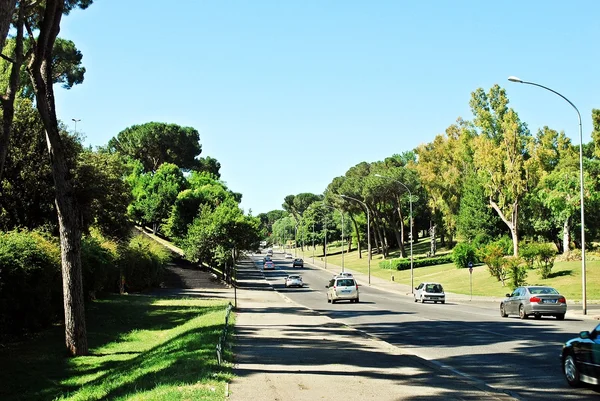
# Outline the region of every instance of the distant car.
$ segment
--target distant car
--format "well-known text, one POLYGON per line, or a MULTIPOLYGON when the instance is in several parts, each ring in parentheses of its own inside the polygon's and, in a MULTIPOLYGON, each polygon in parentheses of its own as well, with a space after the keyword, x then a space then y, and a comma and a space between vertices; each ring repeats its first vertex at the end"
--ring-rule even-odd
POLYGON ((286 277, 285 282, 285 286, 286 288, 291 287, 303 287, 303 282, 301 276, 297 275, 290 275, 286 277))
POLYGON ((414 301, 423 303, 426 301, 435 302, 433 303, 441 302, 443 305, 445 302, 445 293, 442 285, 438 283, 432 282, 426 282, 420 284, 415 288, 414 297, 414 301))
POLYGON ((272 260, 271 256, 268 255, 264 257, 264 261, 266 262, 268 261, 272 261, 272 260))
POLYGON ((353 278, 336 276, 329 281, 328 285, 326 285, 327 291, 327 301, 333 304, 334 303, 340 300, 348 300, 351 302, 359 303, 359 290, 358 285, 353 278))
POLYGON ((267 251, 267 255, 273 256, 271 255, 273 255, 273 251, 272 249, 268 249, 267 251))
POLYGON ((285 255, 285 259, 292 259, 293 257, 294 256, 290 253, 286 253, 285 255))
POLYGON ((273 262, 271 261, 266 261, 263 266, 263 270, 275 270, 275 266, 273 262))
POLYGON ((304 264, 303 259, 299 258, 296 258, 293 262, 293 267, 298 267, 303 268, 304 266, 304 264))
POLYGON ((339 277, 346 277, 353 278, 353 274, 348 272, 341 272, 333 276, 334 278, 339 277))
POLYGON ((521 319, 525 319, 532 314, 537 320, 543 316, 554 316, 559 320, 563 320, 567 309, 567 305, 566 298, 560 294, 557 290, 551 287, 543 286, 525 286, 516 288, 511 294, 506 294, 507 298, 502 301, 500 305, 500 313, 502 317, 506 317, 511 314, 518 315, 521 319))
POLYGON ((581 331, 578 337, 567 341, 564 345, 561 354, 561 360, 564 374, 567 381, 570 386, 575 387, 579 385, 583 382, 594 385, 600 384, 600 324, 593 331, 581 331))

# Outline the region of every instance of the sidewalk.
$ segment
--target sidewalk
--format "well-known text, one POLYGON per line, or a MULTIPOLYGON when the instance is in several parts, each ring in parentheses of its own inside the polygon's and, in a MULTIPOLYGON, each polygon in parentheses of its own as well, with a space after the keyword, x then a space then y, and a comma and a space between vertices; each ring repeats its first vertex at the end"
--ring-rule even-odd
POLYGON ((234 401, 299 401, 332 400, 356 401, 371 400, 385 401, 410 400, 514 400, 510 396, 489 387, 483 383, 469 379, 410 354, 403 353, 401 349, 371 337, 294 303, 272 289, 252 262, 244 261, 238 267, 237 314, 236 318, 235 363, 234 371, 236 376, 229 387, 229 400, 234 401))

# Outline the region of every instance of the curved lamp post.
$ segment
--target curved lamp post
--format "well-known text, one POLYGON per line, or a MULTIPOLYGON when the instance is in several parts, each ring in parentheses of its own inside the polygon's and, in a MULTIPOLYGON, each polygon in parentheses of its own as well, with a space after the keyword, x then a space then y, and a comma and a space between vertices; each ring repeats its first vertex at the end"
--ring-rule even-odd
POLYGON ((345 195, 340 195, 342 198, 347 199, 353 200, 361 204, 365 209, 367 213, 367 230, 368 252, 368 283, 370 286, 371 282, 371 252, 370 229, 370 212, 368 207, 365 202, 362 201, 352 197, 345 195))
POLYGON ((579 124, 579 136, 580 142, 579 151, 580 173, 580 197, 581 219, 581 224, 582 270, 582 307, 583 315, 587 314, 586 278, 585 246, 584 200, 584 184, 583 161, 582 125, 580 112, 572 102, 564 96, 556 91, 545 86, 535 83, 522 80, 515 76, 511 76, 507 78, 509 81, 519 83, 531 85, 539 87, 549 91, 559 96, 571 105, 577 113, 579 124))
POLYGON ((403 183, 399 181, 386 176, 383 176, 379 174, 375 174, 376 177, 384 178, 395 182, 403 186, 407 190, 409 194, 410 216, 410 231, 409 235, 410 245, 410 258, 411 264, 410 268, 411 274, 411 294, 414 294, 414 281, 413 258, 413 242, 412 238, 413 234, 413 225, 412 198, 412 194, 409 188, 403 183))
POLYGON ((72 118, 72 120, 74 123, 74 130, 76 136, 77 133, 77 122, 80 122, 81 120, 82 119, 78 119, 72 118))

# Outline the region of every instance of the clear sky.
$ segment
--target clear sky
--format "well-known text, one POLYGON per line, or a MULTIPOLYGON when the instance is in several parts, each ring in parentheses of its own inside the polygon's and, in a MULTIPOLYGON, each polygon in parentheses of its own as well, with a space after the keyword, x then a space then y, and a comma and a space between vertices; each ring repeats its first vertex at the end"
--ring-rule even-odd
POLYGON ((243 194, 242 208, 255 214, 281 208, 284 196, 304 192, 322 193, 331 181, 361 161, 373 162, 433 140, 459 117, 473 118, 468 105, 471 91, 499 84, 506 88, 512 106, 533 132, 545 125, 565 133, 579 144, 577 113, 561 98, 540 88, 508 82, 510 74, 550 87, 570 99, 582 113, 584 142, 590 142, 592 108, 600 108, 599 50, 600 46, 600 0, 413 1, 293 0, 209 0, 96 0, 91 7, 62 18, 61 37, 73 40, 84 55, 85 82, 70 90, 57 89, 58 118, 74 128, 74 117, 87 145, 102 146, 128 126, 154 121, 194 127, 199 131, 203 154, 220 160, 222 177, 230 189, 243 194))

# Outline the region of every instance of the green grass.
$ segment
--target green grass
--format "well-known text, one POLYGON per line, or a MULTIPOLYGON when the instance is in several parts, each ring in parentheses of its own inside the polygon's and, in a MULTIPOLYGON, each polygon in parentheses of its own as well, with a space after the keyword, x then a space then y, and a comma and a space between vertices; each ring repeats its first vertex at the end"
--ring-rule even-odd
MULTIPOLYGON (((566 297, 569 302, 581 302, 582 296, 581 261, 556 261, 549 279, 541 280, 536 270, 528 270, 527 284, 542 285, 548 285, 556 288, 566 297)), ((413 269, 415 285, 426 280, 442 282, 446 291, 467 295, 470 294, 470 279, 468 269, 459 269, 453 264, 444 264, 427 267, 422 267, 413 269)), ((472 279, 473 285, 473 295, 497 297, 502 297, 511 290, 508 286, 504 286, 490 275, 486 265, 474 266, 472 279)), ((600 302, 600 261, 595 258, 591 258, 586 263, 587 298, 589 302, 600 302)), ((379 268, 379 262, 383 260, 382 255, 373 255, 371 266, 371 275, 391 281, 392 274, 396 283, 410 285, 410 270, 396 271, 379 268)), ((357 249, 350 252, 344 252, 344 266, 349 269, 366 274, 368 270, 366 249, 363 249, 363 258, 359 259, 357 249)), ((333 246, 328 248, 327 264, 341 265, 341 248, 333 246)), ((413 257, 423 257, 429 249, 429 241, 422 240, 413 247, 413 257)), ((298 255, 308 261, 312 259, 312 247, 306 247, 303 253, 298 247, 298 255)), ((315 259, 322 260, 322 247, 317 246, 315 253, 315 259)), ((437 256, 450 250, 438 248, 437 256)), ((399 257, 399 251, 390 253, 393 258, 399 257)))
MULTIPOLYGON (((0 399, 7 400, 202 400, 212 401, 225 399, 226 384, 232 377, 231 364, 217 365, 215 348, 224 326, 227 302, 222 300, 207 300, 170 298, 166 299, 130 295, 111 297, 93 302, 86 309, 90 356, 66 358, 63 327, 55 327, 20 343, 10 344, 0 350, 0 399)), ((232 360, 229 350, 225 358, 232 360)))

